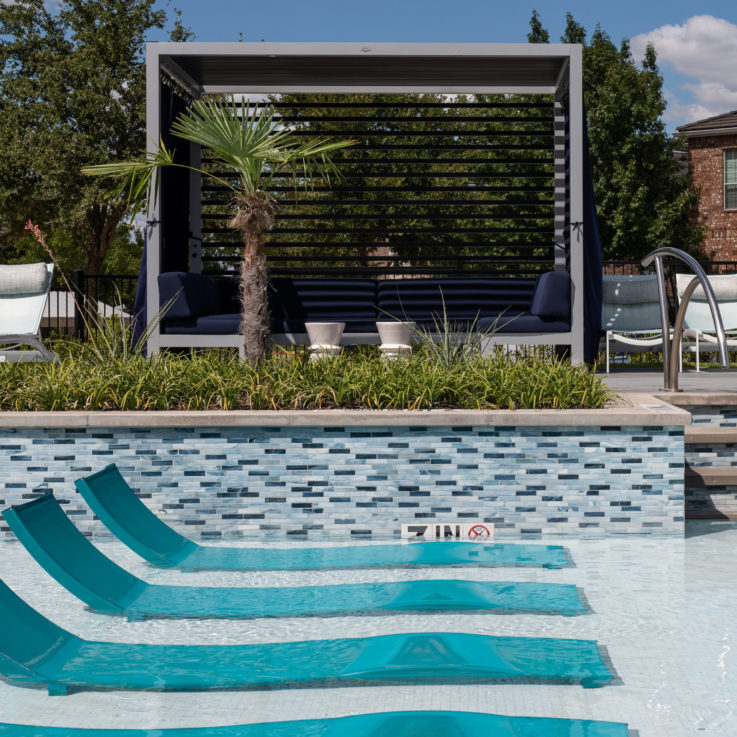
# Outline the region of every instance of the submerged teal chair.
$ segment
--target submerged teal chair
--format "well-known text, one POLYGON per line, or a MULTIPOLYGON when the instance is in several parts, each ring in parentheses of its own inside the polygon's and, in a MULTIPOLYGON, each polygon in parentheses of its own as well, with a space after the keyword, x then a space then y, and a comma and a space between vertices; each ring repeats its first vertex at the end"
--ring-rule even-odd
POLYGON ((371 637, 223 646, 126 644, 84 640, 57 626, 23 601, 0 580, 0 676, 17 685, 45 685, 51 694, 65 694, 71 689, 201 690, 243 688, 286 688, 304 685, 333 685, 367 683, 449 683, 523 681, 578 683, 585 687, 600 687, 615 680, 596 641, 542 638, 506 637, 450 633, 397 634, 371 637))
POLYGON ((263 723, 220 727, 143 730, 87 729, 48 727, 35 727, 0 723, 0 737, 493 737, 625 737, 629 736, 627 724, 573 719, 515 717, 467 712, 433 711, 403 711, 396 712, 364 714, 346 717, 263 723))
POLYGON ((17 537, 38 562, 62 585, 96 611, 126 615, 130 620, 150 617, 262 617, 414 611, 472 610, 529 612, 573 615, 585 612, 586 607, 577 588, 573 585, 525 582, 481 582, 450 580, 427 580, 383 583, 343 584, 320 586, 267 588, 225 588, 153 585, 133 576, 104 555, 82 535, 50 492, 33 501, 6 509, 2 514, 17 537))
POLYGON ((156 517, 135 494, 123 478, 115 465, 111 464, 99 472, 75 481, 77 489, 100 520, 122 541, 142 557, 154 565, 168 567, 174 566, 187 570, 286 570, 365 567, 466 565, 483 566, 530 566, 552 568, 561 568, 571 565, 564 547, 523 544, 497 544, 450 542, 433 542, 345 547, 288 549, 270 548, 233 548, 201 546, 184 537, 156 517))

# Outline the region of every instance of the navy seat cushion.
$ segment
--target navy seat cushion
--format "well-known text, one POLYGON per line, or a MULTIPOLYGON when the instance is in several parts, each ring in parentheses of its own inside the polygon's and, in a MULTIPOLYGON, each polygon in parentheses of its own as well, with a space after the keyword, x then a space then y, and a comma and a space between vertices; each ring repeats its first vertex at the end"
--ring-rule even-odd
POLYGON ((569 332, 570 325, 568 320, 556 318, 544 318, 537 315, 524 314, 520 315, 512 315, 508 313, 495 316, 490 316, 479 319, 477 326, 477 330, 504 333, 536 333, 569 332))
POLYGON ((213 279, 199 274, 183 272, 168 272, 158 275, 158 283, 160 295, 160 302, 162 306, 173 300, 165 316, 166 321, 174 319, 189 319, 204 315, 218 313, 220 309, 220 301, 217 285, 213 279))
POLYGON ((570 304, 570 277, 567 272, 562 270, 543 273, 538 279, 529 310, 531 314, 546 318, 570 320, 571 309, 570 304))
MULTIPOLYGON (((444 300, 446 314, 452 326, 468 329, 477 317, 479 330, 488 330, 497 321, 495 331, 508 333, 567 332, 570 328, 570 279, 567 272, 544 273, 537 280, 525 278, 384 279, 377 281, 369 279, 276 278, 270 281, 269 298, 272 333, 305 333, 305 321, 338 321, 346 323, 345 332, 376 332, 376 320, 395 318, 413 320, 421 327, 434 328, 433 315, 442 320, 444 300)), ((162 325, 163 333, 225 335, 238 333, 240 322, 238 287, 236 279, 215 280, 201 275, 171 272, 158 276, 162 302, 177 296, 162 325)))
POLYGON ((238 313, 230 313, 205 315, 189 319, 170 319, 162 322, 162 332, 169 334, 222 335, 238 334, 241 316, 239 311, 238 313))

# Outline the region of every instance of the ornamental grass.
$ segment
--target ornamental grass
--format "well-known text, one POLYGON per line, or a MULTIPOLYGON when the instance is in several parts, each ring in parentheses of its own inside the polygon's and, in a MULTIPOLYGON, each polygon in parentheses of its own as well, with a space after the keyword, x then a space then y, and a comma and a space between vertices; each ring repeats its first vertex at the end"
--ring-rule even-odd
POLYGON ((153 361, 139 355, 112 358, 101 364, 84 352, 67 345, 58 363, 0 363, 0 411, 134 410, 246 410, 349 409, 541 409, 602 408, 612 399, 611 391, 589 370, 558 359, 536 355, 518 358, 499 352, 489 356, 474 355, 443 366, 425 346, 417 346, 410 357, 387 362, 373 345, 346 352, 335 358, 312 361, 303 349, 278 350, 255 367, 242 362, 233 354, 214 350, 186 354, 164 353, 153 361))

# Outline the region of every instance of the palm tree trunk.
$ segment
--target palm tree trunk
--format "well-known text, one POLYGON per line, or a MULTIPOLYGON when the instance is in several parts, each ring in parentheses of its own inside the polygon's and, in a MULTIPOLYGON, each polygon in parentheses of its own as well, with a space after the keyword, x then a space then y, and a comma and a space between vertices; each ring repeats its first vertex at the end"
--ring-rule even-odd
POLYGON ((268 283, 268 275, 263 237, 259 234, 253 234, 245 240, 245 249, 240 274, 240 290, 242 309, 240 331, 244 337, 246 358, 250 364, 257 364, 264 356, 269 335, 268 283))
POLYGON ((242 310, 240 330, 243 335, 246 358, 249 363, 256 364, 262 360, 266 352, 268 339, 270 334, 268 298, 268 274, 264 234, 273 227, 275 203, 270 198, 256 195, 242 195, 237 198, 238 211, 231 222, 231 226, 240 230, 244 241, 244 252, 239 281, 242 310))

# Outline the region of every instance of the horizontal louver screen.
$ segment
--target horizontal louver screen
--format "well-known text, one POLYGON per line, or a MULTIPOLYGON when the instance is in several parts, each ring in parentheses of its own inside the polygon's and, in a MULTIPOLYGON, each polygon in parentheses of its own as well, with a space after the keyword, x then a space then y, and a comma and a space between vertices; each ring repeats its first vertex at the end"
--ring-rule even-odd
MULTIPOLYGON (((276 223, 268 238, 270 272, 273 276, 486 275, 532 275, 552 268, 554 257, 554 124, 552 99, 543 97, 518 99, 501 96, 455 97, 451 100, 439 95, 285 95, 273 99, 278 118, 302 136, 323 135, 356 140, 357 144, 334 155, 343 181, 317 184, 312 190, 295 189, 287 174, 275 177, 269 191, 279 204, 276 223)), ((229 227, 231 191, 203 180, 203 266, 209 274, 234 270, 243 248, 237 234, 229 227)), ((233 174, 212 166, 212 171, 226 178, 233 174)))

